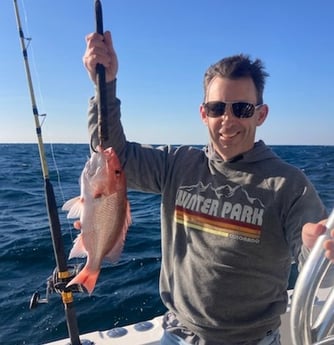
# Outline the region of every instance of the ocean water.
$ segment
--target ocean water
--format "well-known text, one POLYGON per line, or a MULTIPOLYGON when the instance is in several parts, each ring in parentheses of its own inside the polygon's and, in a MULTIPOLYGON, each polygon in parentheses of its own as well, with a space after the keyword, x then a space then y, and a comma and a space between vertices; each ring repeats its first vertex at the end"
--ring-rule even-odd
MULTIPOLYGON (((38 291, 42 299, 46 297, 46 282, 56 266, 53 251, 44 196, 43 180, 37 144, 0 144, 0 280, 0 345, 19 345, 23 344, 36 345, 63 338, 68 336, 63 306, 60 296, 56 293, 49 294, 48 303, 41 303, 35 309, 29 310, 29 302, 33 293, 38 291)), ((161 258, 160 249, 160 196, 151 194, 146 194, 130 191, 129 195, 133 220, 120 261, 116 265, 104 264, 96 288, 91 296, 81 293, 76 293, 74 302, 79 329, 82 334, 99 329, 103 330, 132 323, 159 315, 165 310, 160 300, 158 290, 158 277, 161 258)), ((89 145, 71 144, 45 145, 50 178, 55 190, 65 249, 68 254, 76 234, 61 207, 64 201, 79 194, 79 176, 89 154, 89 145)), ((301 168, 314 184, 329 211, 334 207, 334 146, 272 146, 275 152, 289 162, 301 168)))

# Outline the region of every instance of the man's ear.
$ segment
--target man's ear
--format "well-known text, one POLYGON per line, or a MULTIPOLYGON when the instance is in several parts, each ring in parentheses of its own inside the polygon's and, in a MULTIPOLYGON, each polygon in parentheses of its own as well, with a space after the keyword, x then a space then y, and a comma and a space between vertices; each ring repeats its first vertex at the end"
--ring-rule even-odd
POLYGON ((261 126, 264 122, 266 119, 269 112, 269 108, 267 104, 263 104, 258 110, 257 122, 257 126, 261 126))
POLYGON ((208 121, 208 118, 205 110, 203 104, 201 104, 199 109, 200 111, 201 118, 204 124, 207 125, 208 121))

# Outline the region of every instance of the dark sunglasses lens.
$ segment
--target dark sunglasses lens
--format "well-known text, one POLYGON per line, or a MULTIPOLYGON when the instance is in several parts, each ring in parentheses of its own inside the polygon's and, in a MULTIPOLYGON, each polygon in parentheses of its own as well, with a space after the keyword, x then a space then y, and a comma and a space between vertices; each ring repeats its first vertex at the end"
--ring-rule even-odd
POLYGON ((255 109, 254 105, 249 103, 239 102, 237 103, 233 103, 232 105, 233 113, 236 117, 241 118, 248 118, 253 116, 255 109))
POLYGON ((205 109, 209 117, 219 117, 223 115, 225 111, 226 104, 222 102, 209 102, 205 104, 205 109))

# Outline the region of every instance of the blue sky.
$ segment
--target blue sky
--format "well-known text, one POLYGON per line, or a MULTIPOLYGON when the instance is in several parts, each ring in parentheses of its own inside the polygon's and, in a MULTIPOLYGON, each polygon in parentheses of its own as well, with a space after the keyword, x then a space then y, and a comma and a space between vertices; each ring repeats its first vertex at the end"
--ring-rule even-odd
MULTIPOLYGON (((269 116, 263 126, 259 128, 257 136, 269 144, 307 144, 334 145, 334 37, 334 0, 286 0, 277 1, 261 0, 241 0, 237 1, 207 0, 102 0, 105 30, 111 30, 119 59, 118 94, 122 101, 122 120, 128 139, 145 143, 205 144, 208 138, 207 130, 200 120, 199 107, 203 97, 202 80, 206 68, 223 57, 238 53, 245 53, 262 59, 270 76, 267 81, 264 99, 270 108, 269 116)), ((39 113, 48 113, 42 128, 44 142, 61 142, 88 143, 87 124, 87 100, 93 93, 93 87, 82 64, 82 57, 85 47, 84 35, 95 30, 94 15, 94 0, 17 0, 20 11, 22 26, 25 36, 32 38, 28 51, 30 65, 39 113)), ((0 63, 0 142, 36 142, 35 128, 12 0, 0 0, 0 30, 1 36, 0 63)))

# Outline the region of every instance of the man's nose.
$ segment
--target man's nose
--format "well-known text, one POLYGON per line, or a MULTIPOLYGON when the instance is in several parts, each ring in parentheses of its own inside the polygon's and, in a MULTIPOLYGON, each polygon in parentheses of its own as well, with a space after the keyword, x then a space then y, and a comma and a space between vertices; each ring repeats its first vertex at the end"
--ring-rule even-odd
POLYGON ((222 119, 222 120, 227 119, 231 119, 235 118, 234 114, 233 113, 232 104, 226 104, 224 113, 221 115, 222 119))

